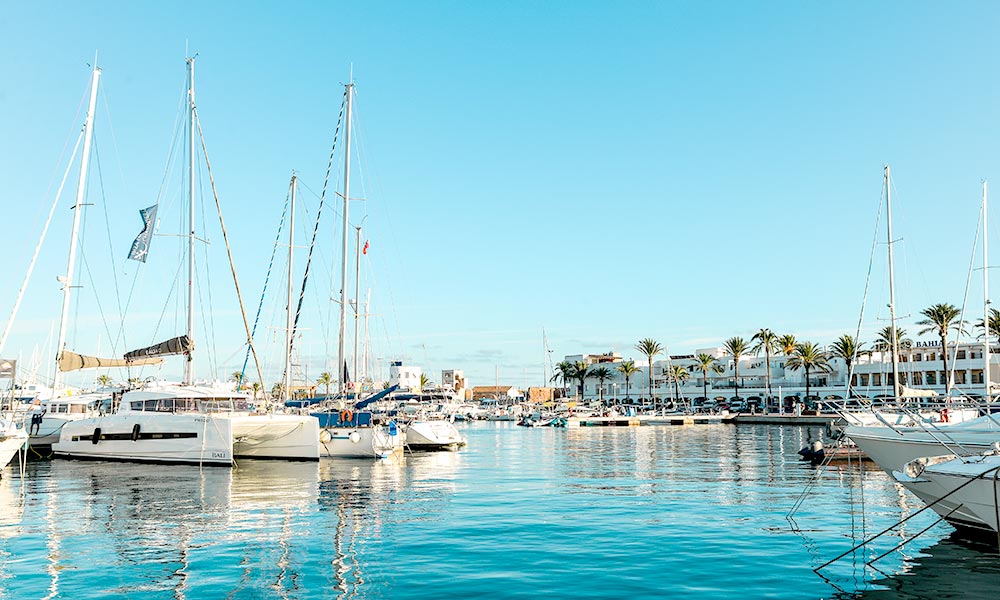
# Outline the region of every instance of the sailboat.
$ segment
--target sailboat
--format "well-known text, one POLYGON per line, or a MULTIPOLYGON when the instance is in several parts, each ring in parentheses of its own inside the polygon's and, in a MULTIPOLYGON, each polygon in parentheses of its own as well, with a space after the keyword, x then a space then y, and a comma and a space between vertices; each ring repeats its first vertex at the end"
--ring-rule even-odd
MULTIPOLYGON (((343 230, 341 266, 340 316, 337 366, 340 373, 338 398, 326 400, 314 408, 312 414, 319 422, 321 429, 319 433, 320 455, 324 457, 373 458, 386 458, 402 452, 403 436, 397 424, 393 421, 383 424, 377 422, 372 413, 363 410, 369 405, 389 395, 396 388, 391 388, 375 393, 364 399, 359 398, 362 390, 361 381, 355 382, 353 394, 349 394, 346 364, 345 344, 347 321, 347 272, 350 228, 349 220, 352 113, 354 83, 345 84, 345 138, 342 224, 343 230)), ((359 282, 361 228, 357 227, 356 271, 355 278, 359 282)), ((355 321, 354 364, 356 380, 358 365, 358 331, 356 310, 355 321)), ((358 283, 356 287, 356 297, 360 288, 358 283)))
MULTIPOLYGON (((42 421, 30 436, 29 445, 39 454, 46 452, 59 438, 62 429, 66 423, 96 415, 102 405, 111 405, 111 393, 104 391, 76 394, 62 385, 62 373, 81 369, 127 367, 163 362, 155 358, 145 358, 132 361, 110 358, 99 358, 81 355, 66 349, 66 340, 69 327, 71 294, 74 287, 76 259, 83 208, 86 204, 87 177, 90 158, 101 69, 95 63, 91 75, 88 110, 79 136, 50 210, 50 216, 59 203, 62 191, 69 176, 77 151, 82 146, 77 192, 73 206, 73 220, 65 275, 57 278, 62 286, 62 304, 56 348, 57 353, 52 380, 51 393, 37 397, 43 410, 42 421)), ((35 251, 20 289, 10 318, 0 339, 0 352, 13 324, 48 228, 47 222, 35 251)))
MULTIPOLYGON (((864 426, 852 425, 845 428, 845 434, 881 468, 955 526, 976 529, 988 528, 959 497, 951 497, 949 486, 955 481, 947 472, 950 467, 956 475, 969 474, 969 468, 939 465, 961 456, 974 456, 991 451, 1000 439, 1000 421, 990 413, 977 418, 956 422, 950 420, 933 422, 917 419, 915 425, 901 427, 886 423, 881 426, 864 426), (931 476, 936 470, 943 473, 939 479, 931 476)), ((893 271, 892 266, 891 199, 889 181, 889 167, 885 170, 888 228, 890 276, 890 314, 892 327, 895 328, 893 271)), ((987 229, 987 184, 983 183, 984 280, 984 301, 987 329, 989 321, 988 278, 988 247, 985 240, 987 229)), ((989 366, 989 331, 984 340, 984 379, 987 403, 990 399, 989 366)), ((900 389, 895 343, 893 343, 893 373, 897 397, 900 389)), ((949 412, 962 413, 945 409, 949 412)))
POLYGON ((155 383, 125 393, 114 402, 109 413, 65 424, 53 449, 55 456, 67 458, 231 466, 235 457, 318 460, 318 422, 306 416, 256 412, 248 395, 224 387, 195 384, 193 367, 194 337, 195 147, 197 116, 194 98, 194 58, 188 58, 187 110, 188 116, 188 196, 188 241, 187 334, 127 353, 123 360, 130 361, 176 355, 185 356, 184 381, 179 385, 155 383))

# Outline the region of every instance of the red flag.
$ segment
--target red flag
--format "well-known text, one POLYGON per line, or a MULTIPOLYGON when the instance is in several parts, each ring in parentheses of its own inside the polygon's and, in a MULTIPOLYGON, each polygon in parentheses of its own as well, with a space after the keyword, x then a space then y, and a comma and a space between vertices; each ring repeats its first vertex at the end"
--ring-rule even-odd
POLYGON ((368 240, 366 240, 366 241, 363 248, 363 254, 367 255, 367 251, 370 245, 368 240))

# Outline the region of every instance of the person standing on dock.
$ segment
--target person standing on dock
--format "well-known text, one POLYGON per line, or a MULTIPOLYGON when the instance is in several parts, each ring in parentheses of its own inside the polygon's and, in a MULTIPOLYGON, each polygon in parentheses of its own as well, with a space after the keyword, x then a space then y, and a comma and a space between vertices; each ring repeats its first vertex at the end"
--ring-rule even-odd
POLYGON ((29 430, 29 435, 33 435, 40 432, 40 428, 43 420, 43 417, 46 413, 46 409, 41 404, 40 399, 36 398, 33 403, 30 409, 31 420, 29 430))

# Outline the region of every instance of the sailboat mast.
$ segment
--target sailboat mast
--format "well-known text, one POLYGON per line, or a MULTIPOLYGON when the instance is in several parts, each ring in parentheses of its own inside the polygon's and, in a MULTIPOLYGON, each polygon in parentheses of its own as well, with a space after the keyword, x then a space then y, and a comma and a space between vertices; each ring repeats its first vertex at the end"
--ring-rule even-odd
POLYGON ((985 389, 985 399, 988 404, 991 400, 990 377, 990 309, 988 269, 989 271, 988 246, 988 183, 984 179, 982 204, 983 216, 983 269, 984 303, 984 335, 983 362, 984 366, 983 375, 983 381, 985 389))
MULTIPOLYGON (((354 337, 353 372, 355 379, 359 384, 362 380, 360 376, 359 365, 359 345, 360 307, 360 273, 362 226, 356 227, 356 245, 355 256, 356 260, 355 271, 355 281, 356 285, 354 305, 354 337)), ((358 390, 361 388, 356 388, 356 399, 358 390)))
POLYGON ((890 168, 887 164, 884 169, 884 176, 886 196, 887 216, 887 231, 888 253, 890 300, 889 306, 890 312, 890 322, 893 386, 893 398, 898 399, 899 379, 898 348, 898 341, 895 311, 895 294, 893 248, 892 220, 891 201, 890 168))
POLYGON ((293 270, 295 213, 297 182, 297 176, 293 174, 291 181, 289 231, 289 239, 287 285, 286 334, 284 389, 284 397, 286 401, 291 399, 291 360, 293 337, 293 270))
POLYGON ((63 298, 56 350, 56 362, 53 378, 53 393, 56 394, 60 381, 60 371, 58 365, 59 358, 64 348, 67 330, 71 295, 75 265, 79 230, 86 189, 86 183, 93 132, 98 86, 101 69, 95 65, 92 72, 91 88, 88 109, 84 124, 84 144, 75 203, 73 207, 74 215, 66 274, 61 279, 63 286, 63 298))
MULTIPOLYGON (((186 59, 188 70, 188 119, 189 123, 188 174, 189 209, 188 214, 188 273, 187 296, 187 329, 186 333, 189 340, 194 340, 194 289, 195 267, 195 187, 194 183, 195 171, 195 125, 194 58, 190 57, 186 59)), ((188 351, 186 357, 184 376, 184 383, 188 385, 192 384, 194 379, 193 358, 193 351, 188 351)))
POLYGON ((370 296, 372 291, 368 287, 366 294, 364 328, 363 361, 363 366, 362 371, 364 376, 368 378, 369 370, 369 356, 370 350, 369 327, 370 296))
POLYGON ((352 107, 353 82, 346 85, 346 99, 345 158, 343 204, 343 216, 342 265, 340 299, 340 320, 338 346, 338 365, 337 363, 339 385, 341 394, 346 391, 346 383, 343 371, 345 366, 345 343, 347 296, 346 288, 347 284, 347 272, 349 235, 348 231, 349 221, 350 174, 352 107))

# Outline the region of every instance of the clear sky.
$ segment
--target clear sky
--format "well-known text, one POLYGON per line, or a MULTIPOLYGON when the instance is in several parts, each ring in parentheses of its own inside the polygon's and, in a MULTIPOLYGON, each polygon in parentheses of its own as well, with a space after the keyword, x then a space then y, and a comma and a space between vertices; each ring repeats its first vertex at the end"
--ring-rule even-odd
MULTIPOLYGON (((255 312, 292 169, 318 194, 346 81, 352 68, 358 92, 358 150, 352 195, 366 197, 351 208, 364 221, 372 247, 364 268, 372 294, 371 336, 377 358, 404 357, 437 378, 441 368, 464 368, 473 384, 492 384, 496 367, 508 384, 540 383, 543 326, 554 355, 615 350, 634 356, 634 341, 651 336, 680 354, 766 327, 823 344, 857 327, 885 163, 894 169, 899 311, 911 332, 917 311, 933 302, 962 304, 984 178, 1000 182, 997 49, 1000 9, 995 3, 643 2, 213 3, 44 3, 8 3, 0 14, 0 43, 6 66, 0 94, 0 204, 4 225, 0 321, 5 322, 65 164, 64 145, 75 140, 95 50, 103 71, 96 132, 101 173, 92 168, 84 251, 90 271, 81 271, 69 347, 83 353, 120 351, 184 332, 173 282, 179 260, 177 238, 157 237, 146 266, 122 260, 141 225, 137 211, 154 203, 160 190, 184 81, 185 44, 197 54, 197 100, 248 310, 255 312), (122 311, 127 312, 125 342, 117 332, 122 311)), ((242 327, 217 225, 203 229, 211 241, 200 299, 198 373, 224 375, 242 362, 242 327)), ((54 277, 64 272, 76 175, 73 171, 4 355, 42 355, 61 302, 54 277)), ((327 297, 339 263, 336 217, 325 213, 301 346, 312 379, 337 341, 327 297)), ((279 249, 259 338, 271 382, 281 369, 276 353, 285 249, 279 249)), ((879 329, 887 318, 884 245, 878 246, 865 329, 879 329)), ((168 175, 161 204, 160 234, 180 231, 181 180, 176 170, 168 175)), ((298 240, 310 229, 317 196, 303 191, 298 240)), ((977 274, 970 292, 970 318, 979 318, 982 293, 977 274)), ((206 179, 204 218, 215 219, 206 179)), ((181 361, 175 357, 160 374, 177 375, 181 361)))

